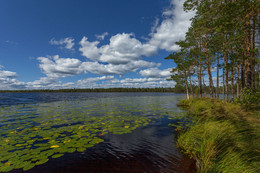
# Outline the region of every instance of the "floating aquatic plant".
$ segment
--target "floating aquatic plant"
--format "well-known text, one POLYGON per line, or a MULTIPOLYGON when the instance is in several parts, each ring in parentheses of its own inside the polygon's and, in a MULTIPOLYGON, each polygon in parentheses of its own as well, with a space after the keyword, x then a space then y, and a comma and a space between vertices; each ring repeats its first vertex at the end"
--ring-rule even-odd
POLYGON ((130 100, 125 99, 124 101, 107 99, 103 98, 102 100, 91 101, 69 102, 68 101, 27 105, 19 105, 1 108, 0 111, 0 132, 1 136, 0 145, 0 172, 7 172, 16 169, 30 170, 35 166, 46 163, 50 159, 55 159, 61 157, 66 153, 83 152, 88 148, 92 147, 103 141, 102 136, 108 133, 119 134, 130 133, 138 127, 145 126, 150 122, 152 118, 159 117, 164 110, 160 108, 162 103, 154 104, 147 103, 142 99, 133 103, 133 98, 130 100))

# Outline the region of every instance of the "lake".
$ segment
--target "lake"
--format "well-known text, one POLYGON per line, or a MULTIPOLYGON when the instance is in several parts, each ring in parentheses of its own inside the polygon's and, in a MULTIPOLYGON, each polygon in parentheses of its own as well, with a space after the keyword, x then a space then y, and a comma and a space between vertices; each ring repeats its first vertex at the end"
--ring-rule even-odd
POLYGON ((175 144, 175 135, 174 127, 168 124, 177 124, 180 120, 174 119, 174 115, 181 114, 182 110, 175 106, 181 99, 185 98, 185 94, 163 93, 0 93, 0 132, 1 136, 0 147, 0 172, 82 172, 107 172, 152 173, 163 172, 167 173, 194 172, 194 162, 186 156, 182 154, 175 144))

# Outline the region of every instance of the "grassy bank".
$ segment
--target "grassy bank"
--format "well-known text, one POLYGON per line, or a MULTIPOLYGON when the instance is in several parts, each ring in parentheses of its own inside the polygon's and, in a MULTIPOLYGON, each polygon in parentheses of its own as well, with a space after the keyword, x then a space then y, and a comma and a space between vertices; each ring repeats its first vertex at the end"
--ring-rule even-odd
POLYGON ((177 142, 178 146, 187 154, 192 158, 196 160, 197 167, 198 172, 210 172, 214 173, 221 172, 233 173, 256 172, 260 172, 260 139, 259 141, 260 134, 260 113, 258 105, 247 111, 238 104, 227 103, 220 100, 212 100, 204 98, 206 99, 200 99, 184 100, 180 102, 179 106, 184 106, 189 110, 186 116, 190 116, 193 121, 184 127, 180 132, 177 142))

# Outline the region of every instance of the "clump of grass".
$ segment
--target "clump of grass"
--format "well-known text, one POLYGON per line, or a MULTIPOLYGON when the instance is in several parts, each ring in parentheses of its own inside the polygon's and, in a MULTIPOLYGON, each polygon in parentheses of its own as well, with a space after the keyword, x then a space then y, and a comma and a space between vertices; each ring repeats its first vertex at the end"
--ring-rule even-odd
POLYGON ((189 106, 190 105, 192 100, 191 100, 184 99, 180 101, 177 105, 180 106, 184 106, 182 107, 189 106))
POLYGON ((192 158, 196 160, 197 168, 198 172, 228 172, 242 173, 246 172, 250 173, 259 171, 259 156, 257 152, 259 149, 257 144, 259 141, 259 129, 254 126, 252 127, 245 117, 249 117, 250 113, 244 111, 240 106, 235 104, 222 102, 221 100, 199 99, 196 99, 184 102, 188 108, 188 113, 194 117, 196 117, 196 122, 187 129, 189 130, 182 131, 179 135, 177 142, 178 146, 187 154, 192 158))
POLYGON ((187 154, 197 161, 198 172, 226 172, 223 170, 229 170, 229 166, 228 162, 232 162, 232 167, 237 168, 242 172, 247 171, 251 169, 245 162, 242 158, 242 150, 238 147, 241 136, 232 123, 228 121, 220 122, 222 121, 204 121, 200 120, 186 132, 180 135, 178 139, 178 144, 184 151, 187 154))

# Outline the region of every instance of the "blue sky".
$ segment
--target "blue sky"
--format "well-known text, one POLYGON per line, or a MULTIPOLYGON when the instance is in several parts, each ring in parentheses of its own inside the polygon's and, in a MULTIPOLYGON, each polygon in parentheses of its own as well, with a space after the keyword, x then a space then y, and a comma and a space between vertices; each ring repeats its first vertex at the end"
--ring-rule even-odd
POLYGON ((183 0, 87 0, 22 0, 0 0, 0 89, 44 89, 77 88, 138 87, 169 87, 174 86, 174 82, 165 80, 170 76, 169 70, 174 66, 172 61, 163 59, 174 51, 180 50, 174 43, 185 38, 185 33, 190 25, 189 19, 194 16, 194 12, 185 13, 182 8, 183 0))

